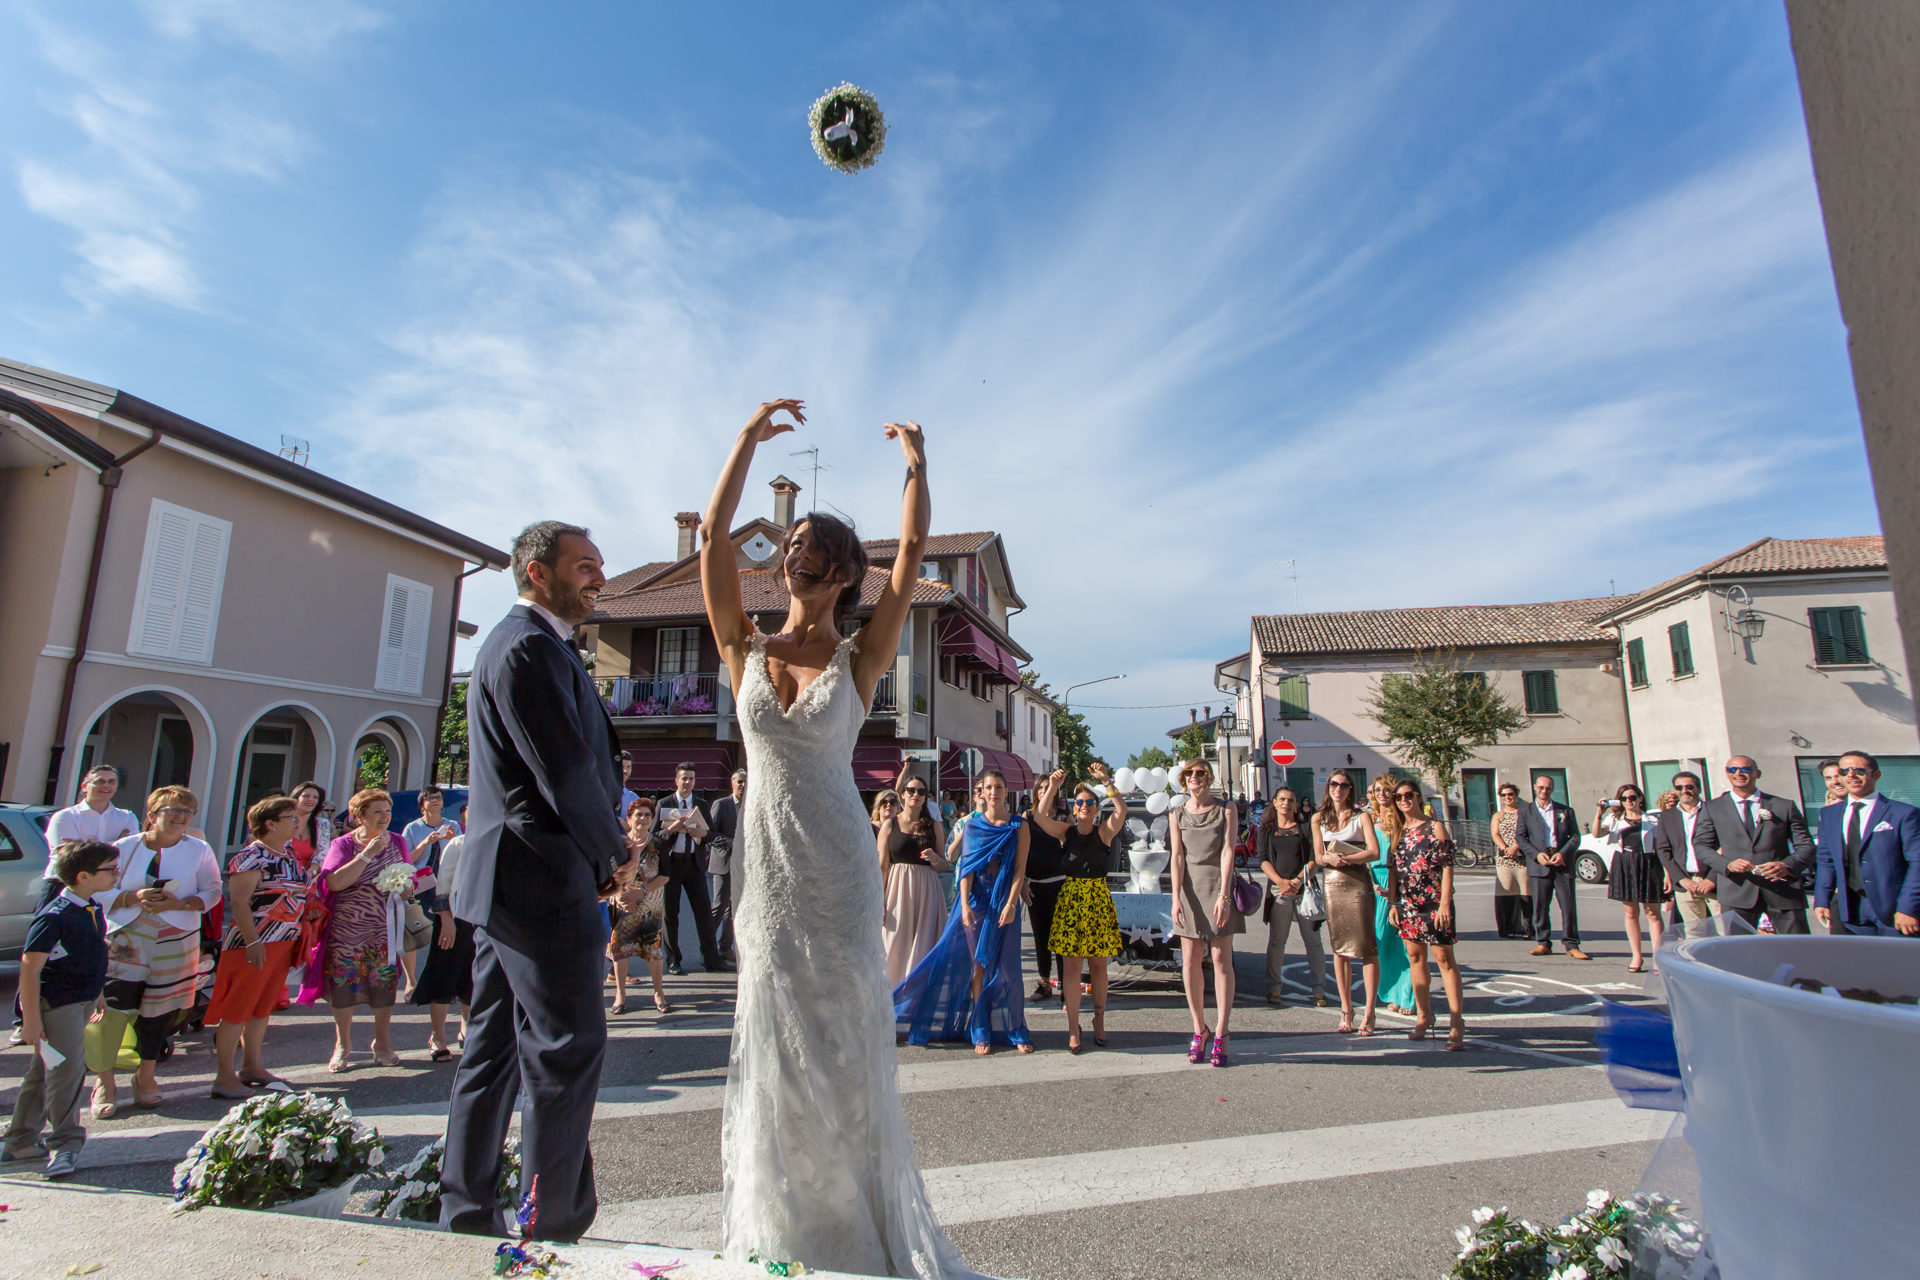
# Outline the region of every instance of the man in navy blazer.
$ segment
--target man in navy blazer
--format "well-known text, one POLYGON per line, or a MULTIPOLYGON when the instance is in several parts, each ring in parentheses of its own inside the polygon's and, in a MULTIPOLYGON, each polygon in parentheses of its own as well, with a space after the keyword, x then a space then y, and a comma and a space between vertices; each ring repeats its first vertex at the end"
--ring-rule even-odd
POLYGON ((1920 936, 1920 809, 1877 794, 1880 771, 1875 758, 1865 752, 1851 751, 1839 757, 1839 775, 1846 797, 1822 809, 1816 846, 1815 916, 1832 929, 1834 921, 1828 903, 1836 903, 1839 927, 1832 931, 1859 935, 1920 936))
POLYGON ((1580 949, 1573 865, 1580 843, 1579 823, 1571 809, 1553 798, 1555 783, 1552 775, 1540 774, 1533 779, 1534 802, 1520 806, 1516 835, 1530 878, 1535 946, 1530 953, 1537 956, 1551 954, 1550 907, 1557 897, 1562 920, 1562 938, 1569 958, 1584 960, 1591 958, 1580 949))
POLYGON ((598 1209, 588 1137, 607 1037, 601 984, 609 928, 598 898, 603 890, 632 877, 634 868, 616 812, 622 788, 617 735, 573 642, 573 628, 589 618, 605 579, 600 555, 583 528, 545 521, 525 529, 514 543, 513 570, 521 598, 480 647, 468 689, 470 788, 467 834, 456 874, 456 915, 476 926, 469 1030, 453 1083, 442 1175, 442 1224, 453 1231, 500 1236, 506 1232, 496 1193, 504 1145, 517 1096, 523 1093, 521 1193, 536 1192, 527 1238, 571 1241, 587 1231, 598 1209))

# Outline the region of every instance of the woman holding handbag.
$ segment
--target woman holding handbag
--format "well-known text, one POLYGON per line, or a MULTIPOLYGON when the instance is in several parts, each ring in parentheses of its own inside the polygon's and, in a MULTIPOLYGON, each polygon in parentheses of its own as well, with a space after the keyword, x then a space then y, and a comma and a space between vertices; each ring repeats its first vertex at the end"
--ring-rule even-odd
POLYGON ((1260 869, 1271 887, 1265 909, 1268 931, 1266 955, 1267 1003, 1277 1007, 1283 1003, 1282 987, 1286 945, 1294 923, 1298 920, 1309 967, 1313 1003, 1317 1007, 1326 1007, 1326 956, 1320 936, 1325 904, 1318 892, 1309 829, 1301 819, 1298 796, 1291 788, 1281 787, 1264 810, 1255 835, 1260 869), (1301 912, 1303 896, 1311 886, 1320 904, 1316 911, 1301 912))
POLYGON ((394 866, 405 866, 410 881, 400 894, 410 906, 413 895, 411 859, 404 839, 389 830, 393 806, 387 791, 366 788, 352 796, 347 807, 356 825, 331 843, 313 883, 314 892, 329 912, 323 943, 309 961, 299 1003, 313 1004, 323 993, 333 1011, 337 1042, 327 1070, 337 1073, 347 1070, 352 1049, 352 1018, 357 1004, 368 1004, 374 1023, 372 1057, 379 1066, 397 1066, 401 1061, 390 1045, 390 1021, 397 994, 398 963, 409 929, 395 937, 389 891, 380 888, 383 873, 394 866))

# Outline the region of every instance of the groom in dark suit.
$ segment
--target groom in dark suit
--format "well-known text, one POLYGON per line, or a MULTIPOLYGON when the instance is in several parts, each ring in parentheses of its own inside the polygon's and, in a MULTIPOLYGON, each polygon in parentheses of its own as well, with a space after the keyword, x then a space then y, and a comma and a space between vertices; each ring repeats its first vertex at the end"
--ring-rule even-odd
POLYGON ((1582 961, 1590 958, 1580 948, 1573 864, 1580 845, 1580 826, 1570 807, 1554 800, 1555 778, 1545 773, 1536 776, 1533 783, 1535 801, 1521 804, 1515 837, 1526 863, 1532 896, 1535 945, 1531 955, 1551 954, 1550 907, 1557 898, 1560 910, 1566 955, 1582 961))
POLYGON ((482 644, 468 689, 471 791, 464 852, 456 871, 458 915, 476 926, 469 1034, 453 1082, 442 1175, 442 1224, 452 1231, 499 1236, 505 1227, 496 1194, 502 1151, 517 1096, 523 1092, 521 1193, 536 1189, 528 1238, 571 1241, 587 1231, 597 1211, 589 1133, 607 1036, 601 986, 608 929, 598 894, 634 873, 616 811, 622 788, 617 736, 573 642, 573 629, 589 617, 605 580, 601 557, 584 528, 545 521, 526 528, 513 543, 513 572, 521 598, 482 644))
POLYGON ((1788 799, 1763 793, 1758 788, 1760 771, 1750 756, 1731 756, 1725 767, 1730 790, 1704 803, 1694 826, 1693 848, 1699 862, 1711 871, 1719 905, 1757 928, 1763 913, 1771 920, 1775 934, 1809 934, 1802 877, 1814 869, 1815 849, 1800 808, 1788 799))

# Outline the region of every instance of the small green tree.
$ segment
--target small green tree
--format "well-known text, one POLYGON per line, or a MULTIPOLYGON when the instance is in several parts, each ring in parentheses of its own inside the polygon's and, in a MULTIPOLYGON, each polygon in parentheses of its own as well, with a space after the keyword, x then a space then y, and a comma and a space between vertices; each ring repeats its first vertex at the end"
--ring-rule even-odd
POLYGON ((434 765, 433 777, 436 781, 444 777, 450 786, 463 781, 468 751, 468 729, 466 703, 468 682, 458 680, 451 687, 447 710, 440 729, 440 749, 434 765))
POLYGON ((1418 657, 1407 672, 1383 675, 1362 705, 1381 728, 1386 741, 1404 760, 1433 775, 1443 798, 1454 787, 1460 763, 1526 725, 1525 714, 1493 689, 1481 674, 1462 671, 1453 650, 1439 655, 1418 657))
POLYGON ((1127 767, 1137 770, 1158 767, 1170 768, 1176 764, 1176 758, 1168 751, 1157 746, 1149 746, 1135 753, 1128 758, 1127 767))
POLYGON ((357 784, 360 789, 385 789, 388 783, 391 767, 388 749, 384 741, 375 739, 368 742, 359 753, 357 761, 357 784))
POLYGON ((1175 738, 1172 753, 1178 762, 1182 762, 1203 757, 1211 740, 1211 732, 1207 727, 1197 724, 1190 724, 1175 738))

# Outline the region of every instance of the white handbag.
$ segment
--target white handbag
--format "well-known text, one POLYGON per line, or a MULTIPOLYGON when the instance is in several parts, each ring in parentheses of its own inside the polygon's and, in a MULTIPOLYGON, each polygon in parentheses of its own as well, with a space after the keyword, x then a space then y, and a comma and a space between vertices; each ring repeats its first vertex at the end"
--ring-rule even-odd
POLYGON ((1323 889, 1317 878, 1305 884, 1295 911, 1296 918, 1301 921, 1312 922, 1324 920, 1326 916, 1326 906, 1323 889))

